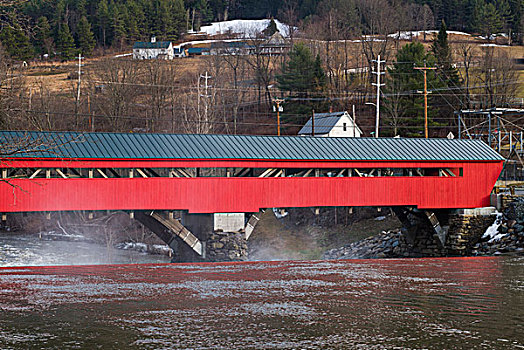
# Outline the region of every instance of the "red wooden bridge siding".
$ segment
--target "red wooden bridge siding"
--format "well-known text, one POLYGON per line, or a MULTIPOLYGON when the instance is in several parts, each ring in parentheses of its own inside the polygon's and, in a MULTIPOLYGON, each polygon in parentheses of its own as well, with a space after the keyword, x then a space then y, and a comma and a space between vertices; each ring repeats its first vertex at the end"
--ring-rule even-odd
POLYGON ((0 165, 0 167, 70 167, 74 168, 205 167, 304 168, 463 168, 463 176, 455 177, 297 177, 262 178, 205 177, 195 178, 82 178, 62 179, 58 178, 44 179, 11 179, 9 183, 0 183, 0 212, 64 211, 75 210, 188 210, 193 213, 240 212, 257 212, 260 208, 283 207, 345 206, 416 206, 423 209, 484 207, 490 204, 490 193, 502 169, 502 161, 433 162, 385 161, 312 161, 222 160, 55 160, 41 160, 19 159, 0 165))

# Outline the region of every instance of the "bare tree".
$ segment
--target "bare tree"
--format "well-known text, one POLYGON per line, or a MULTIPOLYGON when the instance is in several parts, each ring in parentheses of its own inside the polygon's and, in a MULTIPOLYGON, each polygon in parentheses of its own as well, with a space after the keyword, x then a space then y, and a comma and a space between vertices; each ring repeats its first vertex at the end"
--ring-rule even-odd
POLYGON ((236 134, 238 130, 238 123, 239 109, 245 98, 250 92, 246 89, 241 87, 240 83, 247 78, 248 67, 247 58, 244 52, 236 49, 226 48, 223 54, 214 57, 209 66, 214 73, 214 87, 221 90, 216 91, 220 97, 220 101, 222 105, 222 117, 226 131, 236 134), (231 131, 229 128, 229 118, 232 118, 233 125, 231 131), (222 69, 217 68, 222 67, 222 69))
POLYGON ((191 89, 189 93, 180 96, 180 103, 182 107, 182 122, 184 130, 189 133, 204 134, 209 134, 215 132, 217 118, 216 115, 216 109, 212 108, 216 101, 216 89, 206 89, 202 85, 201 76, 200 74, 189 81, 185 83, 195 87, 191 89))
POLYGON ((88 76, 92 91, 99 92, 96 108, 97 112, 107 116, 111 124, 110 131, 121 131, 125 129, 126 125, 126 121, 118 117, 126 115, 131 111, 131 107, 135 101, 140 92, 137 84, 141 75, 139 63, 129 60, 103 59, 94 64, 93 73, 88 76))
POLYGON ((357 0, 357 7, 361 20, 363 37, 361 41, 362 51, 366 58, 369 71, 372 71, 374 65, 373 61, 380 55, 382 59, 387 60, 390 52, 389 47, 391 39, 389 34, 395 32, 399 27, 397 20, 397 11, 390 5, 388 1, 382 0, 357 0))
POLYGON ((40 131, 51 130, 56 130, 60 128, 57 121, 65 119, 63 118, 53 118, 54 114, 53 114, 57 109, 60 103, 57 99, 55 95, 51 93, 49 86, 42 81, 38 81, 34 86, 32 86, 28 104, 28 111, 27 116, 30 127, 40 131))
POLYGON ((285 0, 284 5, 281 9, 280 17, 288 27, 288 36, 292 46, 293 45, 297 30, 299 25, 298 16, 298 5, 297 1, 289 0, 285 0))
POLYGON ((269 86, 274 76, 274 70, 276 69, 277 57, 264 51, 265 39, 261 33, 257 33, 250 35, 249 44, 252 48, 253 52, 248 57, 247 63, 251 66, 254 72, 254 78, 257 85, 257 90, 258 94, 257 98, 258 102, 258 107, 260 108, 262 101, 262 95, 264 95, 264 101, 266 105, 266 108, 269 108, 271 103, 271 92, 269 86))
POLYGON ((5 53, 3 48, 0 43, 0 126, 4 128, 16 128, 23 127, 25 124, 24 116, 25 114, 21 107, 21 102, 25 93, 25 77, 23 73, 23 67, 10 60, 5 53))
POLYGON ((148 60, 144 62, 144 71, 142 83, 146 86, 145 93, 145 100, 147 103, 150 118, 146 118, 146 124, 148 121, 148 125, 147 129, 152 132, 159 131, 159 122, 166 117, 166 109, 170 104, 170 98, 173 96, 174 84, 176 76, 176 64, 172 62, 160 60, 148 60))
POLYGON ((435 25, 434 20, 434 16, 433 12, 429 6, 428 4, 424 4, 421 11, 420 15, 421 25, 423 32, 423 40, 426 41, 426 34, 427 30, 432 29, 433 29, 435 25))
POLYGON ((518 88, 518 76, 513 62, 505 51, 499 50, 493 47, 486 47, 485 49, 480 68, 481 69, 479 77, 483 85, 482 90, 481 98, 485 107, 496 107, 509 106, 514 98, 518 88))
POLYGON ((456 55, 460 57, 461 63, 463 69, 457 69, 457 73, 458 72, 464 84, 465 101, 467 108, 471 108, 471 93, 470 89, 471 79, 471 73, 473 66, 475 58, 475 47, 472 43, 468 42, 462 42, 453 46, 456 55))
POLYGON ((390 81, 390 85, 393 84, 398 86, 388 86, 388 93, 383 100, 383 105, 386 111, 386 120, 392 128, 393 132, 393 136, 397 136, 400 128, 403 124, 402 122, 406 115, 406 109, 403 103, 405 96, 403 91, 401 91, 398 81, 391 79, 390 81))

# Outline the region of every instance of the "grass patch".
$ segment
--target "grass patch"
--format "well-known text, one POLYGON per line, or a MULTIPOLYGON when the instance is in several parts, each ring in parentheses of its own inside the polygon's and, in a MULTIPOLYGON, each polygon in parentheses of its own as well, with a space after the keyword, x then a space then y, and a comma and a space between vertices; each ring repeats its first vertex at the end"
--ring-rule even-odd
POLYGON ((67 73, 67 71, 61 70, 54 70, 52 71, 37 71, 29 73, 28 76, 34 76, 32 77, 39 76, 52 76, 67 73))

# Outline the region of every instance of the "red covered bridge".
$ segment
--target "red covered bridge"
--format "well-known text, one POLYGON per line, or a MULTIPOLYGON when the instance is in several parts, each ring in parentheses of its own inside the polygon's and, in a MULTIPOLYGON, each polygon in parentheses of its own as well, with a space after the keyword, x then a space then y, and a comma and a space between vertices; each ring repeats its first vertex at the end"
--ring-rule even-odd
POLYGON ((427 209, 484 207, 490 204, 490 194, 502 168, 503 158, 480 140, 384 138, 335 138, 205 135, 44 132, 14 132, 2 131, 0 135, 1 156, 0 213, 19 212, 86 210, 187 210, 191 213, 215 213, 258 212, 260 208, 284 207, 357 206, 409 206, 427 209))

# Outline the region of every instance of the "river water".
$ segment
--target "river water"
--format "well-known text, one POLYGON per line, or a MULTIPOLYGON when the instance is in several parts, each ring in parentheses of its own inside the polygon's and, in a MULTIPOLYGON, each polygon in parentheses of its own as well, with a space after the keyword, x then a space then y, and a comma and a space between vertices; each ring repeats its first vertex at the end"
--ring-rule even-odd
POLYGON ((64 348, 83 349, 419 349, 524 349, 524 257, 484 257, 468 258, 267 262, 190 264, 144 264, 0 268, 0 349, 64 348))
MULTIPOLYGON (((169 257, 160 255, 150 255, 134 251, 122 250, 84 241, 72 241, 39 239, 38 235, 0 234, 0 267, 17 266, 39 266, 62 265, 110 264, 118 264, 168 262, 171 260, 169 257)), ((75 238, 70 236, 65 236, 61 239, 68 238, 75 238)))

